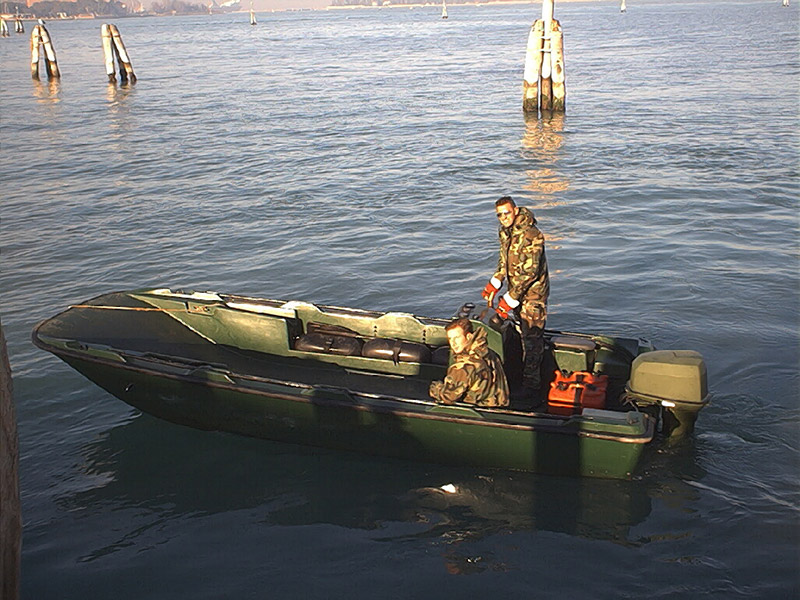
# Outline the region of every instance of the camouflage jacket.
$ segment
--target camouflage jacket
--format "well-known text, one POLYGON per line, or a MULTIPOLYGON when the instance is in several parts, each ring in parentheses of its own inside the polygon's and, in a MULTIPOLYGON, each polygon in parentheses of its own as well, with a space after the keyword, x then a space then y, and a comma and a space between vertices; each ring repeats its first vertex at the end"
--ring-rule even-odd
POLYGON ((499 232, 500 250, 497 270, 494 277, 501 281, 505 280, 510 294, 514 299, 521 301, 525 299, 546 303, 549 295, 549 277, 546 257, 544 236, 536 226, 536 221, 529 209, 521 207, 513 224, 507 228, 501 227, 499 232))
POLYGON ((449 367, 444 381, 433 381, 430 387, 430 395, 438 402, 451 405, 457 401, 485 406, 507 406, 509 402, 509 392, 506 378, 500 358, 488 346, 485 329, 477 329, 467 349, 454 357, 454 361, 449 367))

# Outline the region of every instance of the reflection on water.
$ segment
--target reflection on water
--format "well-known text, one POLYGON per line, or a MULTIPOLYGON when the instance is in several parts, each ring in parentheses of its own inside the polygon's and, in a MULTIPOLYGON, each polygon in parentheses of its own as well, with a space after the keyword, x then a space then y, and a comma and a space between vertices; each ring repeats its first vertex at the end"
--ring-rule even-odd
MULTIPOLYGON (((440 546, 448 570, 455 573, 494 567, 490 556, 474 556, 469 543, 507 530, 544 530, 628 545, 639 545, 643 540, 631 539, 630 529, 645 520, 651 511, 651 497, 667 495, 680 504, 686 497, 685 483, 672 482, 679 488, 670 493, 662 484, 646 481, 616 481, 543 476, 504 472, 486 472, 348 454, 192 430, 142 415, 84 447, 81 469, 90 488, 62 497, 60 502, 68 511, 98 515, 98 511, 134 510, 137 514, 135 530, 111 529, 97 536, 96 545, 82 560, 90 561, 129 546, 134 537, 146 536, 167 519, 192 518, 245 509, 257 510, 260 522, 267 525, 298 526, 333 524, 348 528, 379 531, 388 523, 407 523, 403 533, 380 536, 377 541, 419 541, 440 546)), ((661 464, 659 480, 665 475, 661 464)))
POLYGON ((40 101, 55 104, 59 103, 61 100, 60 96, 61 90, 60 79, 51 79, 46 81, 38 80, 33 80, 33 94, 36 99, 40 101))
POLYGON ((113 135, 112 149, 122 157, 131 150, 127 145, 127 139, 125 134, 136 131, 137 122, 131 119, 130 101, 134 96, 136 87, 128 82, 119 84, 115 81, 107 83, 106 96, 108 109, 109 121, 113 135))
MULTIPOLYGON (((534 164, 535 168, 526 169, 527 181, 523 188, 532 192, 536 202, 534 209, 565 204, 562 194, 570 188, 570 180, 560 173, 557 167, 563 140, 565 114, 546 111, 541 117, 526 117, 524 134, 521 140, 521 157, 534 164)), ((565 232, 557 230, 554 222, 549 222, 543 231, 550 249, 555 251, 561 247, 557 242, 565 237, 565 232)), ((553 275, 561 272, 555 269, 553 275)))
POLYGON ((525 171, 530 181, 523 187, 535 193, 535 197, 541 202, 541 206, 553 206, 563 203, 554 195, 567 191, 570 186, 569 179, 558 171, 556 164, 560 157, 560 152, 563 141, 563 135, 565 114, 561 113, 552 113, 546 112, 539 118, 530 117, 525 119, 525 132, 521 141, 522 147, 521 156, 533 162, 536 167, 525 171))
POLYGON ((129 83, 118 84, 115 82, 109 82, 107 86, 106 98, 111 108, 122 106, 130 95, 135 91, 135 86, 129 83))

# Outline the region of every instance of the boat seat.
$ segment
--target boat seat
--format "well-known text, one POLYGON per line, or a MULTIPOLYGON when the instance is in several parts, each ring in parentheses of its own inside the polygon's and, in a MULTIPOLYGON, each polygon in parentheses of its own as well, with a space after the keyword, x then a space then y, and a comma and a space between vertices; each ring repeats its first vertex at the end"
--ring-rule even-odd
POLYGON ((307 352, 315 352, 345 356, 361 356, 362 344, 360 340, 354 337, 332 335, 317 333, 309 333, 299 337, 295 342, 294 349, 307 352))
POLYGON ((399 362, 432 363, 432 356, 430 348, 423 344, 396 339, 382 338, 374 338, 365 342, 361 353, 363 357, 391 360, 396 364, 399 362))

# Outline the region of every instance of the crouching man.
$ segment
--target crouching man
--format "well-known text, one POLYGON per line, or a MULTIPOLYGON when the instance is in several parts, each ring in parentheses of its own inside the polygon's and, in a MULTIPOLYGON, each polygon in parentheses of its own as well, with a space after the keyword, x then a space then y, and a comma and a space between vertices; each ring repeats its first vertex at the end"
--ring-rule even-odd
POLYGON ((454 356, 454 361, 449 367, 444 381, 435 381, 431 383, 429 391, 431 397, 441 403, 450 404, 461 402, 483 406, 507 406, 509 402, 509 393, 507 381, 500 358, 488 346, 485 330, 473 331, 472 323, 466 318, 459 318, 449 323, 445 328, 451 350, 454 356))

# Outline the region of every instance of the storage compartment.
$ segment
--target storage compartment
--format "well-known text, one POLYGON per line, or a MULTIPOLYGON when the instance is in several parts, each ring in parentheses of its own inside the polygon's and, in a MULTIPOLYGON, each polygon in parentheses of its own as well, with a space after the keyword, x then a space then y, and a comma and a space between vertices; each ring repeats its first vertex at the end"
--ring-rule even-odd
POLYGON ((361 354, 362 350, 362 345, 359 339, 353 337, 332 335, 317 333, 308 333, 298 338, 294 345, 295 350, 310 352, 316 352, 336 355, 351 356, 357 356, 361 354))
POLYGON ((553 336, 550 340, 551 347, 553 348, 553 355, 558 369, 567 372, 587 372, 593 369, 595 358, 596 344, 593 340, 574 336, 565 336, 553 336))
POLYGON ((566 373, 560 370, 555 372, 555 376, 550 385, 550 391, 548 395, 548 413, 553 414, 565 415, 580 414, 583 408, 590 408, 601 409, 605 408, 608 379, 607 375, 599 375, 587 372, 580 372, 566 373))
POLYGON ((396 364, 400 362, 427 363, 432 363, 432 358, 431 351, 426 345, 418 343, 394 339, 378 338, 373 338, 364 343, 361 353, 363 357, 391 360, 396 364))

